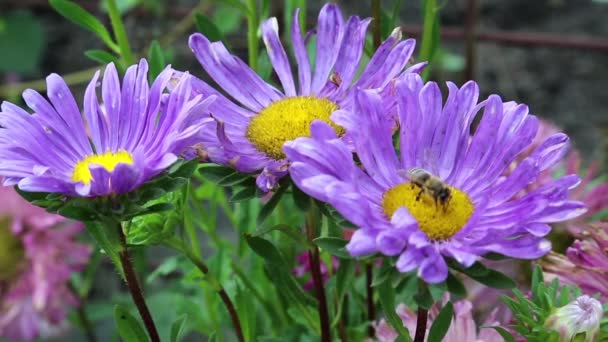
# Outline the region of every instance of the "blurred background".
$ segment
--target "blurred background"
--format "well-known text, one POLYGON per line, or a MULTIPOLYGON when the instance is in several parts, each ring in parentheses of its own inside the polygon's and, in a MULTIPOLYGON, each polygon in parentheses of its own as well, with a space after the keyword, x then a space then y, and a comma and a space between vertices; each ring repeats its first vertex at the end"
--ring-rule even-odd
MULTIPOLYGON (((482 95, 499 94, 503 99, 526 103, 536 115, 552 121, 569 134, 585 159, 598 159, 605 170, 608 147, 608 16, 608 0, 445 0, 440 11, 440 43, 434 58, 431 79, 443 82, 449 79, 459 85, 472 78, 480 84, 482 95)), ((75 25, 56 13, 46 0, 0 0, 0 99, 20 103, 20 94, 25 87, 44 91, 44 77, 50 73, 58 73, 65 77, 74 92, 80 94, 103 58, 97 51, 104 48, 104 44, 91 33, 75 25)), ((119 4, 133 50, 146 57, 151 40, 158 40, 167 63, 202 77, 202 70, 187 46, 188 34, 201 29, 213 40, 225 40, 233 52, 247 60, 246 18, 233 6, 240 0, 223 1, 167 0, 120 0, 119 4)), ((102 263, 96 270, 87 306, 89 316, 100 341, 116 339, 110 298, 116 302, 130 302, 119 279, 110 264, 97 255, 95 262, 102 263)), ((139 256, 147 275, 146 282, 149 304, 159 326, 169 326, 174 318, 169 312, 164 325, 163 308, 179 306, 195 315, 200 306, 168 292, 155 293, 155 289, 170 283, 174 265, 157 268, 167 255, 164 249, 150 249, 146 258, 139 256), (156 281, 160 275, 163 281, 156 281)), ((422 28, 421 1, 381 0, 382 26, 393 21, 402 27, 404 37, 419 38, 422 28)), ((372 9, 368 1, 338 1, 346 15, 372 16, 372 9)), ((278 18, 281 32, 285 32, 285 3, 276 1, 259 1, 266 5, 262 11, 278 18)), ((75 1, 109 27, 109 20, 101 0, 75 1)), ((307 28, 315 24, 318 11, 324 2, 307 1, 307 28)), ((259 58, 259 68, 264 77, 272 77, 269 63, 262 47, 259 58)), ((83 341, 85 337, 76 329, 70 329, 58 340, 83 341)), ((220 229, 220 233, 233 240, 236 233, 231 229, 220 229)), ((392 27, 383 27, 383 34, 391 33, 392 27)), ((190 340, 197 341, 201 335, 193 335, 190 340)))

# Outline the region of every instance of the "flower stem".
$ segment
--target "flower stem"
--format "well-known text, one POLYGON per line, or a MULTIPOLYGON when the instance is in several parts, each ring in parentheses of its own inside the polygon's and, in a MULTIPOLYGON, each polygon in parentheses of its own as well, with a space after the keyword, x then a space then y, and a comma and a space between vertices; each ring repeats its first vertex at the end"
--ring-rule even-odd
POLYGON ((426 330, 428 314, 428 310, 423 308, 422 306, 419 306, 417 312, 417 321, 415 335, 414 342, 424 342, 424 341, 426 330))
POLYGON ((370 323, 368 330, 368 334, 371 338, 375 336, 375 331, 373 325, 371 324, 375 319, 375 307, 373 297, 373 287, 372 289, 373 271, 372 264, 368 262, 365 266, 366 278, 367 298, 367 302, 368 320, 370 323))
POLYGON ((228 312, 234 325, 235 333, 239 342, 243 342, 245 341, 240 321, 236 310, 230 298, 225 290, 219 282, 209 271, 208 267, 203 260, 193 253, 190 249, 185 247, 181 241, 175 240, 169 240, 164 243, 169 247, 173 248, 181 252, 204 274, 211 285, 218 293, 228 312))
POLYGON ((371 0, 371 5, 373 20, 373 26, 372 30, 374 50, 376 50, 381 44, 381 27, 380 0, 371 0))
POLYGON ((248 31, 248 57, 249 65, 253 70, 257 72, 258 66, 258 59, 259 43, 258 39, 257 34, 259 23, 256 0, 248 0, 246 2, 248 11, 247 15, 248 31))
POLYGON ((121 56, 125 64, 125 67, 130 65, 134 63, 135 61, 132 50, 131 50, 125 28, 119 11, 115 0, 107 0, 106 3, 108 8, 108 12, 113 30, 115 38, 118 44, 121 56))
POLYGON ((330 321, 329 318, 327 302, 324 289, 320 263, 320 255, 319 250, 312 242, 316 235, 315 232, 315 213, 312 208, 306 215, 306 228, 308 239, 313 247, 308 251, 309 261, 311 268, 312 275, 315 291, 317 297, 319 316, 321 328, 321 342, 327 342, 331 341, 330 321))
POLYGON ((160 342, 160 338, 156 327, 146 303, 132 263, 131 262, 126 242, 126 238, 122 230, 122 226, 119 222, 117 225, 118 233, 122 247, 122 249, 119 253, 120 262, 124 271, 126 281, 129 291, 147 330, 152 342, 160 342))
POLYGON ((84 331, 86 338, 88 342, 98 342, 93 328, 86 312, 85 307, 85 296, 82 295, 80 291, 77 290, 73 283, 69 283, 69 288, 73 295, 78 298, 78 305, 76 309, 78 318, 80 322, 82 330, 84 331))

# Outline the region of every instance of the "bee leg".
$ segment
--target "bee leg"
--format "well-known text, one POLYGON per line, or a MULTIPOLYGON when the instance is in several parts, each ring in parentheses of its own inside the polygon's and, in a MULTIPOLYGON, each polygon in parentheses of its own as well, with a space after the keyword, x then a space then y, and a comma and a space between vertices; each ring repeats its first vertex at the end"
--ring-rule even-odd
POLYGON ((416 197, 416 201, 419 201, 422 193, 423 193, 424 189, 421 189, 418 193, 416 197))

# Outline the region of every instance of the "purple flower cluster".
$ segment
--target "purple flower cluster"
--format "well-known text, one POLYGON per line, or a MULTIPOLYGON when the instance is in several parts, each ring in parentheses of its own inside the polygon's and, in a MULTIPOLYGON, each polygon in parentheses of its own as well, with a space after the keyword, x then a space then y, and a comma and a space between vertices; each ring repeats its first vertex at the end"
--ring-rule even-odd
POLYGON ((39 336, 49 336, 58 333, 65 326, 68 309, 78 305, 78 300, 69 287, 70 274, 83 270, 88 261, 91 250, 89 246, 75 241, 75 237, 82 229, 82 225, 68 222, 60 216, 50 214, 41 209, 30 204, 24 200, 11 188, 0 188, 0 195, 3 199, 0 208, 0 233, 2 237, 0 259, 0 336, 17 341, 32 340, 39 336))
MULTIPOLYGON (((441 283, 447 278, 449 260, 467 268, 490 252, 521 259, 538 259, 552 248, 546 237, 553 223, 571 220, 584 214, 586 197, 602 198, 596 206, 606 204, 604 189, 571 193, 581 180, 574 173, 550 180, 543 176, 555 168, 566 153, 570 142, 565 134, 554 132, 538 138, 539 121, 524 104, 505 102, 496 94, 480 101, 478 85, 470 81, 460 87, 448 82, 445 100, 438 83, 424 82, 418 74, 426 63, 409 64, 416 43, 411 39, 403 40, 397 29, 378 47, 365 67, 360 68, 369 20, 353 16, 345 20, 336 4, 327 4, 320 10, 317 27, 303 36, 296 11, 290 33, 296 67, 292 65, 279 37, 277 19, 265 20, 260 31, 281 88, 266 82, 220 42, 213 42, 199 33, 191 35, 188 44, 207 73, 224 93, 196 77, 167 68, 149 85, 147 61, 128 67, 121 83, 114 64, 107 65, 101 83, 101 103, 97 94, 99 71, 86 88, 81 111, 62 77, 54 74, 47 77, 48 99, 30 89, 22 94, 32 113, 6 101, 0 107, 0 172, 4 185, 17 185, 21 190, 87 197, 108 196, 133 191, 171 166, 179 158, 197 156, 255 176, 257 187, 266 192, 276 190, 281 178, 289 175, 296 186, 310 196, 333 206, 342 216, 358 227, 345 249, 354 257, 377 254, 395 259, 399 272, 415 272, 428 283, 441 283), (307 46, 313 36, 316 40, 316 56, 309 56, 307 46)), ((37 321, 54 323, 63 320, 64 308, 56 309, 56 303, 74 303, 65 284, 70 272, 84 264, 89 251, 72 240, 78 228, 47 229, 59 219, 34 215, 23 220, 51 220, 43 224, 12 219, 12 232, 17 238, 14 246, 21 246, 26 263, 18 280, 4 293, 0 332, 13 336, 11 330, 28 325, 35 312, 37 321)), ((586 240, 571 248, 586 253, 576 262, 593 268, 605 261, 589 251, 606 247, 600 233, 594 243, 586 240)), ((464 304, 456 311, 470 316, 470 305, 464 304)), ((2 275, 11 279, 15 270, 7 269, 2 275)), ((466 317, 467 331, 473 333, 466 317)))
POLYGON ((444 105, 439 87, 436 83, 424 83, 418 75, 410 74, 395 83, 393 92, 398 104, 399 149, 393 147, 392 124, 386 117, 383 100, 376 90, 358 91, 354 113, 344 110, 336 111, 331 118, 350 134, 360 165, 352 159, 352 147, 345 143, 331 126, 319 121, 312 123, 312 138, 299 138, 284 145, 285 152, 291 162, 291 177, 304 192, 335 207, 343 216, 359 227, 346 248, 353 256, 378 253, 389 256, 398 256, 396 265, 400 272, 416 271, 426 282, 435 283, 446 280, 448 269, 444 257, 450 257, 467 268, 487 253, 494 252, 517 258, 532 259, 544 256, 552 246, 544 237, 551 230, 549 223, 567 220, 585 212, 584 203, 568 200, 569 190, 580 182, 577 175, 568 175, 545 184, 519 198, 513 197, 535 180, 541 172, 555 165, 567 151, 568 139, 564 134, 553 134, 523 160, 507 177, 504 171, 533 140, 539 123, 525 105, 502 101, 496 94, 479 103, 476 83, 470 82, 460 88, 448 83, 449 95, 444 105), (421 190, 407 179, 407 169, 424 168, 444 182, 453 194, 447 207, 433 203, 433 198, 421 198, 421 190), (475 116, 483 109, 483 116, 472 137, 469 133, 475 116))

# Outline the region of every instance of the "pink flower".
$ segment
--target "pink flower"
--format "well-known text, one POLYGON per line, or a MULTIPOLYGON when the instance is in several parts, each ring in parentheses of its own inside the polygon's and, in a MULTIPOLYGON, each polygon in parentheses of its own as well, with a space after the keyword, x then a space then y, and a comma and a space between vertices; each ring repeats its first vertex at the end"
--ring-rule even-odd
POLYGON ((571 247, 568 248, 565 256, 557 253, 550 253, 541 263, 546 272, 545 275, 548 278, 558 277, 563 283, 578 285, 585 294, 594 295, 599 293, 603 301, 608 300, 608 222, 603 224, 589 225, 582 232, 582 237, 574 241, 571 247))
POLYGON ((59 216, 50 214, 41 209, 30 204, 24 200, 11 188, 0 187, 0 257, 0 336, 13 340, 24 341, 51 334, 66 325, 65 319, 69 308, 78 305, 77 298, 70 292, 69 281, 71 273, 82 270, 88 261, 91 250, 89 246, 75 241, 74 237, 82 230, 82 225, 70 222, 59 216))
MULTIPOLYGON (((449 328, 443 340, 446 341, 471 342, 486 342, 503 341, 503 338, 497 332, 490 328, 485 328, 478 331, 476 322, 473 319, 471 302, 464 300, 454 303, 454 315, 449 328)), ((415 333, 417 317, 416 313, 401 303, 395 310, 402 320, 404 326, 409 332, 412 337, 415 333)), ((383 318, 378 322, 373 323, 376 333, 376 340, 379 342, 392 342, 396 340, 397 334, 383 318)), ((429 312, 429 319, 427 323, 427 331, 425 339, 428 338, 428 331, 432 325, 434 319, 440 311, 439 307, 435 306, 429 312)), ((500 324, 495 320, 494 315, 490 315, 486 320, 483 325, 495 326, 500 324)))
MULTIPOLYGON (((298 266, 294 267, 292 271, 296 277, 305 277, 310 274, 309 280, 302 286, 307 291, 311 291, 314 287, 314 283, 312 277, 310 261, 308 254, 308 252, 303 252, 297 256, 296 263, 297 261, 298 266)), ((321 260, 320 265, 321 275, 324 283, 328 280, 330 276, 330 271, 326 263, 321 260)), ((332 264, 332 271, 331 273, 335 273, 339 265, 339 261, 337 257, 331 256, 332 264)))

